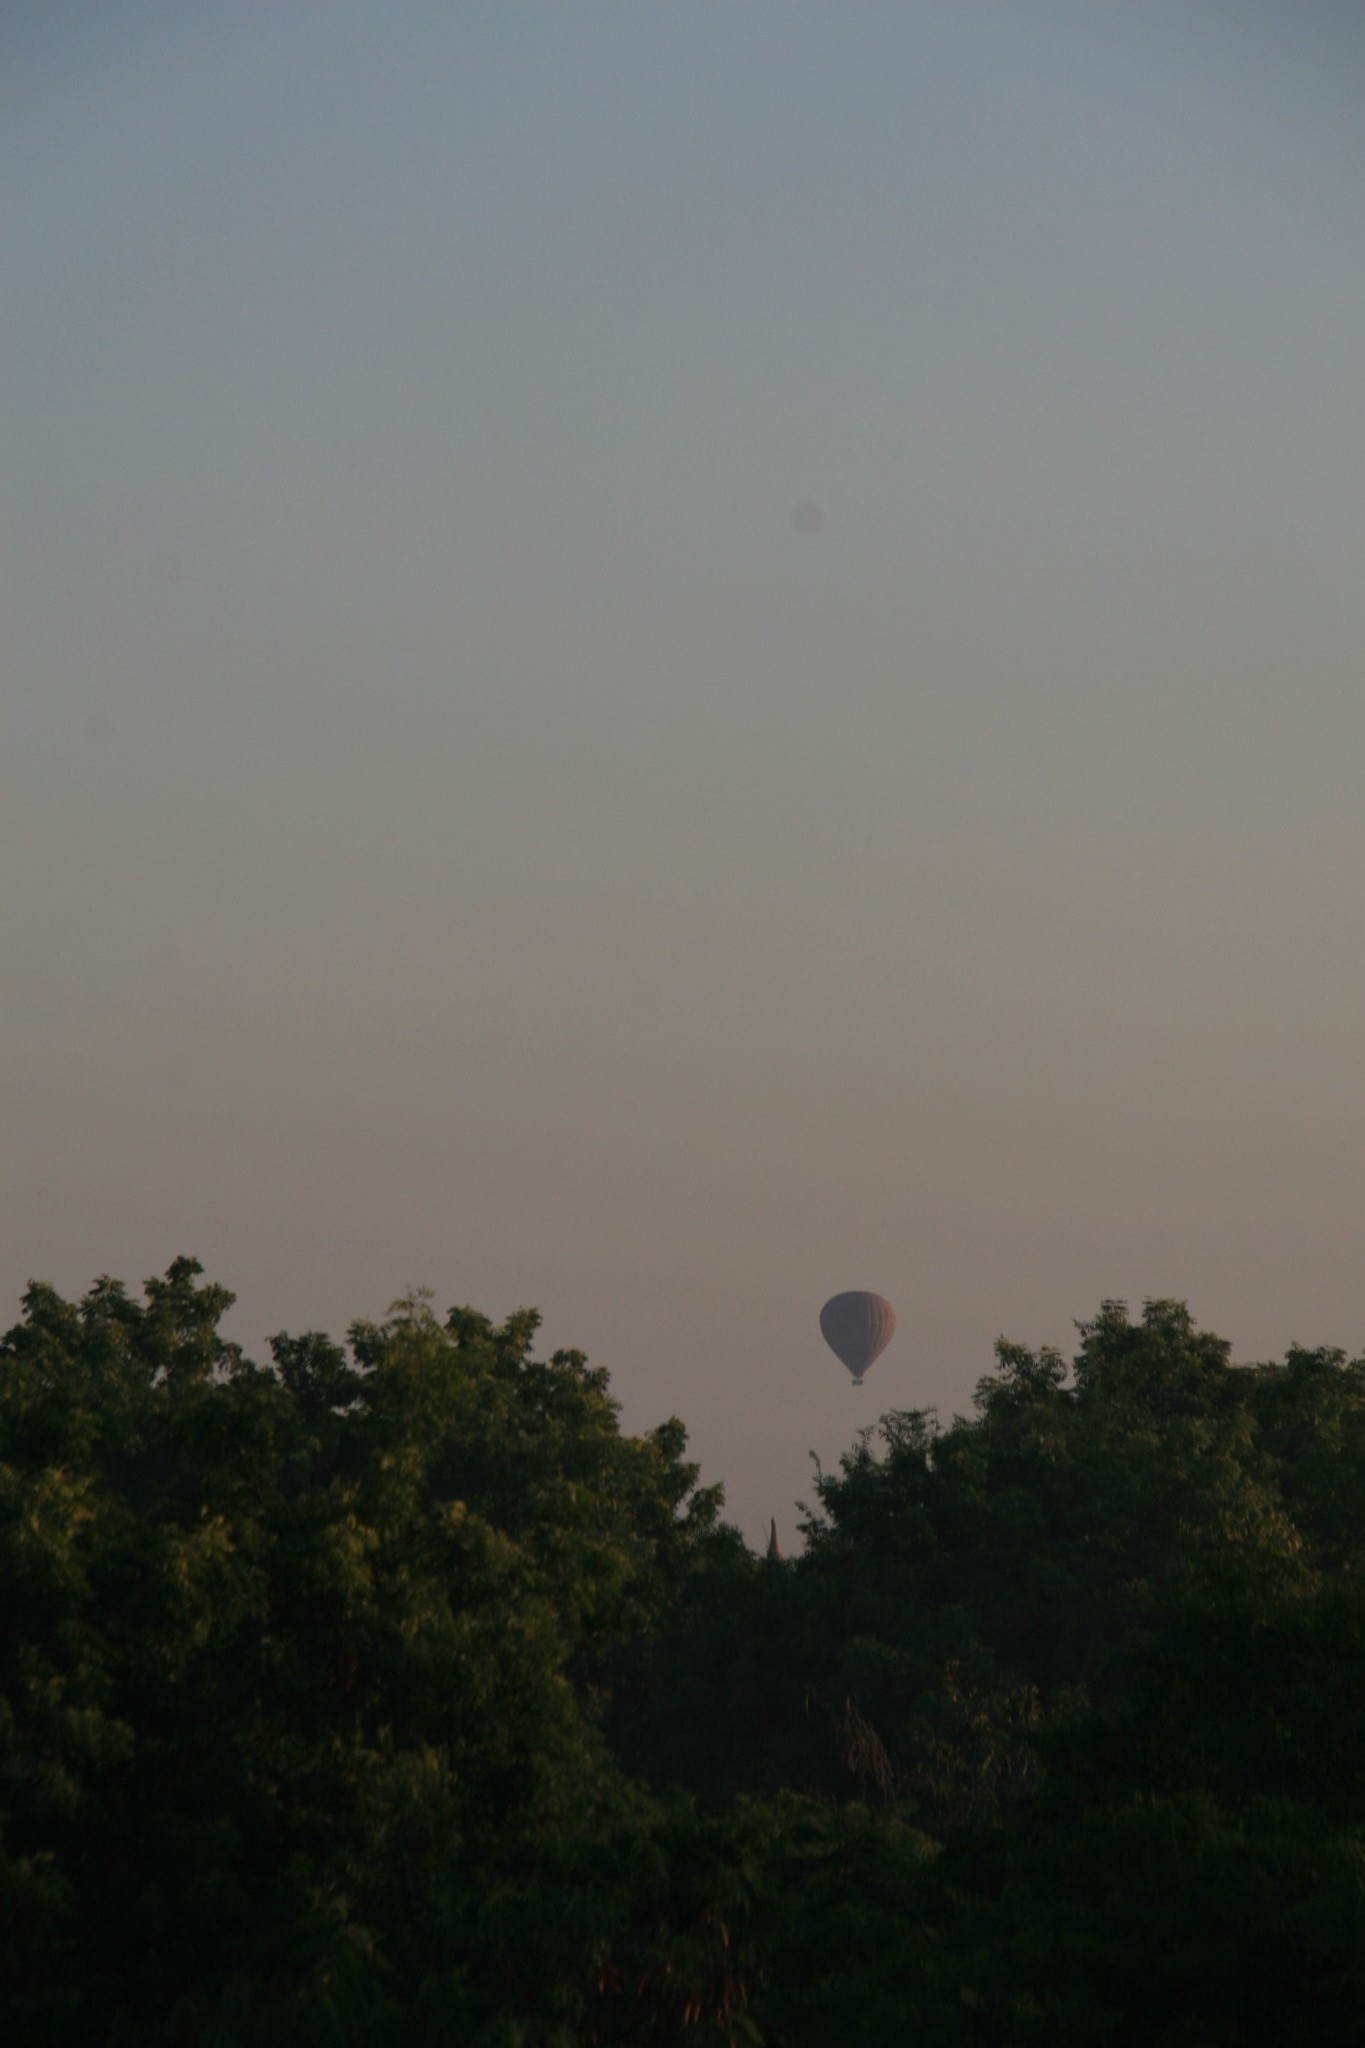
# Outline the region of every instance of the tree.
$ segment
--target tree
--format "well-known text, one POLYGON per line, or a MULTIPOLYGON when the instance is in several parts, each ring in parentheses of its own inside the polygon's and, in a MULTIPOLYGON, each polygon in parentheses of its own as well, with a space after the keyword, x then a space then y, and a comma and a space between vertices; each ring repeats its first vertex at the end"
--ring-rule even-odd
POLYGON ((446 2039, 455 2014, 469 2033, 512 2039, 516 2014, 580 2000, 611 1922, 611 1902, 582 1873, 638 1815, 595 1726, 594 1675, 620 1635, 645 1628, 689 1552, 716 1520, 718 1494, 698 1489, 675 1422, 639 1440, 622 1437, 603 1377, 572 1352, 532 1359, 533 1315, 497 1327, 463 1309, 441 1326, 420 1302, 353 1331, 350 1356, 318 1335, 275 1339, 273 1367, 255 1367, 217 1333, 229 1296, 182 1259, 137 1302, 104 1279, 75 1307, 37 1286, 0 1351, 0 1570, 7 1622, 0 1648, 3 1948, 10 2039, 201 2038, 236 2024, 240 2039, 425 2039, 446 2039))

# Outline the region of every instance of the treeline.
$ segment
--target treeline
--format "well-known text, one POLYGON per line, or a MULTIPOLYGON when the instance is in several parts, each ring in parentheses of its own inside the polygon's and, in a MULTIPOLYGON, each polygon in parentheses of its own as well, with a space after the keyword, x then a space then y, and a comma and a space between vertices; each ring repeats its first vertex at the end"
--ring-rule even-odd
POLYGON ((36 1285, 0 1349, 0 2038, 8 2044, 168 2044, 168 2048, 767 2043, 772 2048, 938 2044, 1305 2044, 1365 2042, 1365 1360, 1296 1348, 1282 1364, 1242 1368, 1176 1304, 1104 1305, 1071 1361, 1003 1344, 970 1420, 893 1413, 816 1483, 800 1558, 773 1565, 749 1552, 688 1460, 680 1423, 624 1438, 603 1375, 573 1351, 535 1359, 532 1313, 497 1327, 466 1308, 439 1321, 419 1295, 348 1339, 278 1337, 269 1366, 251 1363, 219 1333, 231 1297, 181 1259, 138 1300, 104 1279, 78 1304, 36 1285))

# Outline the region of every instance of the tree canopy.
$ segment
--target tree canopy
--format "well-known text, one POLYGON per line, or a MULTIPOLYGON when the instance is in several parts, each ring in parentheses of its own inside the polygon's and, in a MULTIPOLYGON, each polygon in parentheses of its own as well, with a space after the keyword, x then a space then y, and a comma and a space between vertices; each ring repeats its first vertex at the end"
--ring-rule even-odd
POLYGON ((412 1294, 347 1339, 281 1335, 258 1365, 220 1334, 231 1297, 184 1258, 136 1298, 106 1277, 75 1304, 36 1284, 0 1348, 0 2024, 22 2044, 723 2043, 1317 2043, 1365 2039, 1365 1362, 1326 1348, 1243 1367, 1176 1302, 1104 1303, 1071 1359, 1003 1343, 969 1418, 891 1413, 816 1479, 796 1560, 758 1558, 723 1521, 720 1487, 701 1485, 678 1420, 625 1436, 604 1376, 575 1351, 537 1359, 533 1312, 501 1324, 412 1294))

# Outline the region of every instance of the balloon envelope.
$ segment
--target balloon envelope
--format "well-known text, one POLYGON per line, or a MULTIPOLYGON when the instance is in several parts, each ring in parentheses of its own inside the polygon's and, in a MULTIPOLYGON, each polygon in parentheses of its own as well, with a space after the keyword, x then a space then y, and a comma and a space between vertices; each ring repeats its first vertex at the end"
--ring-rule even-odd
POLYGON ((895 1313, 890 1303, 876 1293, 860 1290, 838 1293, 826 1302, 820 1313, 820 1328, 827 1344, 854 1377, 854 1385, 860 1384, 864 1374, 890 1343, 896 1327, 895 1313))

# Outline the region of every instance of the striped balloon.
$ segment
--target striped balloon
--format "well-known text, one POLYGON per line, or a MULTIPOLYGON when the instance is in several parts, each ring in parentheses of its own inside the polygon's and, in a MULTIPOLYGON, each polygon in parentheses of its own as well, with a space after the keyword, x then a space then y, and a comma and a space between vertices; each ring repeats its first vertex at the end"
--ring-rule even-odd
POLYGON ((874 1292, 856 1290, 838 1293, 826 1302, 820 1313, 820 1328, 827 1344, 853 1376, 854 1385, 861 1385, 865 1373, 891 1342, 896 1326, 895 1311, 887 1300, 874 1292))

